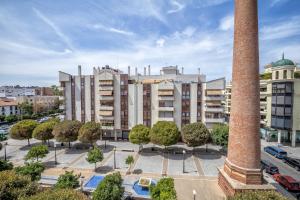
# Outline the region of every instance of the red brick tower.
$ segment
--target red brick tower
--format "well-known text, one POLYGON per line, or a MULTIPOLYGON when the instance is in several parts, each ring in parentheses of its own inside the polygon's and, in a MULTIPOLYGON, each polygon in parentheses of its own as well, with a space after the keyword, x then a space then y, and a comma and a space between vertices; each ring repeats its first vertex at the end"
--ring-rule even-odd
POLYGON ((232 90, 231 108, 229 138, 228 155, 223 169, 220 170, 219 179, 219 184, 227 196, 232 196, 237 192, 247 189, 251 185, 258 190, 262 182, 262 174, 260 168, 260 147, 259 124, 260 117, 259 100, 259 62, 258 39, 258 27, 257 4, 257 0, 235 0, 234 44, 233 55, 232 90))

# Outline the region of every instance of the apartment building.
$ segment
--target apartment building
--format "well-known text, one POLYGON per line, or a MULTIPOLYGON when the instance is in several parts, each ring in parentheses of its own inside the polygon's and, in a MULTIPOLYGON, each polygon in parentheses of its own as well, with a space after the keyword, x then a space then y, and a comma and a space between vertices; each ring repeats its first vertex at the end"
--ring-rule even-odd
MULTIPOLYGON (((268 140, 277 140, 278 143, 285 142, 290 142, 293 147, 295 147, 297 143, 300 143, 300 68, 292 61, 288 59, 285 59, 283 54, 282 59, 265 66, 265 70, 260 78, 260 112, 261 118, 260 122, 262 135, 268 140)), ((230 116, 231 92, 232 84, 227 84, 225 91, 225 96, 226 100, 225 105, 225 113, 228 118, 230 116)))
POLYGON ((0 89, 0 97, 14 97, 30 95, 35 95, 35 89, 38 87, 29 87, 13 86, 1 86, 0 89))
POLYGON ((186 124, 201 121, 205 123, 210 129, 215 123, 224 123, 224 109, 221 102, 224 98, 225 78, 215 80, 206 82, 206 75, 194 74, 183 74, 183 67, 181 74, 177 66, 163 67, 158 75, 151 75, 150 66, 144 69, 144 75, 139 74, 135 67, 135 74, 131 75, 130 67, 128 67, 128 73, 124 73, 118 69, 114 69, 108 66, 93 69, 93 75, 82 75, 80 65, 78 68, 78 75, 71 75, 64 72, 59 72, 59 79, 64 96, 64 102, 65 118, 71 120, 78 120, 83 122, 90 121, 100 122, 104 131, 104 136, 116 139, 120 138, 127 139, 130 129, 139 123, 151 127, 158 121, 171 121, 175 122, 179 129, 186 124))
POLYGON ((20 114, 20 110, 19 110, 17 102, 13 99, 7 98, 0 98, 0 115, 7 116, 12 115, 16 115, 20 114))
POLYGON ((16 100, 17 104, 25 103, 26 102, 32 105, 34 114, 35 113, 39 113, 49 111, 47 110, 58 109, 59 107, 59 97, 57 96, 18 96, 20 97, 16 97, 16 100))

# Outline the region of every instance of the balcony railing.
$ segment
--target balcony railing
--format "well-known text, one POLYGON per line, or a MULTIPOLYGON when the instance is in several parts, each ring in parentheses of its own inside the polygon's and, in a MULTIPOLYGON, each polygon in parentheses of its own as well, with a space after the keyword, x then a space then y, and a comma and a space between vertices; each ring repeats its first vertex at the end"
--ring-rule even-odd
POLYGON ((100 110, 107 111, 105 110, 111 111, 115 108, 112 106, 110 106, 100 105, 100 110))
POLYGON ((223 118, 205 118, 205 122, 210 123, 224 123, 225 121, 225 119, 223 118))
POLYGON ((224 112, 224 108, 220 107, 222 108, 216 108, 206 107, 205 111, 210 112, 224 112))
POLYGON ((162 106, 158 107, 158 110, 161 111, 174 111, 174 107, 160 107, 162 106))
POLYGON ((158 121, 168 121, 173 122, 174 121, 174 117, 160 117, 159 116, 158 121))

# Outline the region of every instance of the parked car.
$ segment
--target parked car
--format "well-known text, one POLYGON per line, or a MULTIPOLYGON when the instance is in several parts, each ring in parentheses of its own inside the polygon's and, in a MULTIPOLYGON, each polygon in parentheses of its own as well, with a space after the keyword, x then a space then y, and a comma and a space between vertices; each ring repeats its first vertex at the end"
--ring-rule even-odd
POLYGON ((264 147, 264 151, 274 156, 279 159, 282 159, 287 156, 287 152, 275 146, 266 146, 268 147, 264 147))
POLYGON ((283 160, 283 162, 288 164, 289 165, 293 167, 298 171, 300 171, 300 160, 298 159, 293 158, 289 157, 284 157, 283 160))
POLYGON ((273 176, 274 180, 284 187, 285 189, 289 191, 300 192, 300 183, 290 176, 283 175, 279 174, 274 174, 273 176))
POLYGON ((262 170, 265 170, 265 172, 272 175, 280 173, 279 172, 279 171, 278 167, 274 165, 270 162, 265 160, 261 160, 261 164, 262 170))

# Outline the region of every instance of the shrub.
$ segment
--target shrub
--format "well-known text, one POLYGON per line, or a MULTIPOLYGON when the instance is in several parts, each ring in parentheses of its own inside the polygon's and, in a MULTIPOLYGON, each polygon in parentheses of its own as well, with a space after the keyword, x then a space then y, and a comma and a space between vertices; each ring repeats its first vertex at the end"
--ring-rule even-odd
POLYGON ((96 166, 97 162, 101 162, 102 161, 104 157, 103 158, 103 154, 101 150, 102 149, 100 149, 96 147, 93 148, 93 149, 88 152, 88 155, 86 159, 89 163, 94 163, 95 167, 95 172, 96 170, 96 166))
POLYGON ((3 200, 16 200, 23 197, 25 199, 27 199, 29 195, 30 196, 36 194, 38 190, 38 186, 36 182, 31 182, 30 177, 17 174, 12 170, 9 171, 4 171, 0 172, 0 199, 3 200))
POLYGON ((88 200, 87 196, 80 192, 72 189, 46 189, 46 190, 28 198, 21 200, 88 200))
POLYGON ((91 122, 87 122, 80 128, 78 138, 82 143, 90 143, 91 145, 96 142, 96 141, 100 139, 101 131, 101 125, 99 123, 91 122))
POLYGON ((134 126, 131 130, 129 134, 129 141, 134 144, 137 144, 142 146, 142 144, 148 144, 150 141, 150 128, 149 128, 144 125, 141 124, 134 126))
POLYGON ((33 181, 40 180, 41 176, 41 174, 44 170, 45 168, 43 164, 39 162, 33 162, 31 163, 26 163, 25 166, 16 167, 14 170, 15 170, 17 174, 23 175, 27 175, 31 177, 31 181, 33 181))
POLYGON ((282 195, 275 191, 251 191, 249 192, 245 192, 236 194, 234 197, 230 197, 229 200, 288 200, 288 199, 282 196, 282 195))
POLYGON ((119 172, 112 174, 106 176, 103 180, 97 187, 95 191, 93 193, 93 200, 120 200, 124 192, 124 188, 122 186, 122 181, 123 181, 119 172))
POLYGON ((216 124, 218 125, 214 125, 212 131, 211 135, 213 143, 222 146, 227 147, 228 143, 229 127, 228 125, 224 124, 216 124))
POLYGON ((152 199, 155 200, 176 200, 176 193, 174 184, 174 180, 175 179, 167 177, 169 178, 163 178, 159 180, 156 186, 150 186, 150 194, 152 199))
POLYGON ((15 115, 9 115, 5 117, 4 120, 9 123, 13 122, 18 121, 18 117, 15 115))
POLYGON ((10 170, 13 169, 13 164, 11 162, 0 159, 0 171, 10 170))
POLYGON ((55 188, 65 189, 70 188, 74 188, 72 189, 79 187, 79 180, 78 180, 80 177, 80 173, 79 175, 75 175, 74 176, 73 171, 66 171, 65 174, 60 175, 56 184, 55 183, 55 188))

